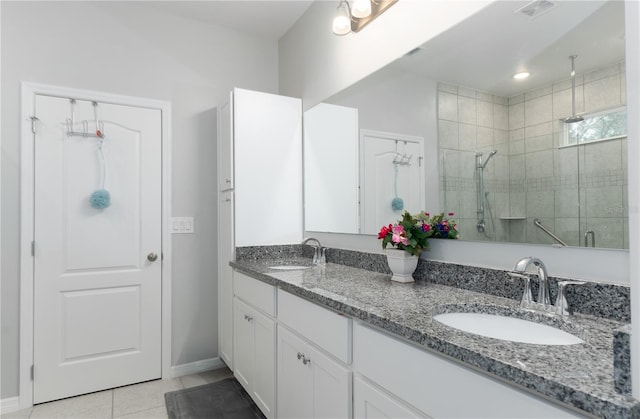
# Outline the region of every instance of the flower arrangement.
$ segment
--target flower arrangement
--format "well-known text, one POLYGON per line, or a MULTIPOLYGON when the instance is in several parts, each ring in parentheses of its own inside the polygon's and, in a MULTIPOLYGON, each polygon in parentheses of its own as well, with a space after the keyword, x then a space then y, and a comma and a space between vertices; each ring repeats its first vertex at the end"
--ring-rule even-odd
POLYGON ((422 250, 428 248, 428 240, 430 228, 427 217, 424 212, 414 216, 405 210, 401 220, 397 223, 382 227, 377 238, 382 240, 382 246, 384 250, 390 244, 400 250, 405 250, 414 256, 419 256, 422 250))
MULTIPOLYGON (((395 224, 390 224, 387 226, 382 226, 377 238, 382 240, 382 246, 385 250, 389 244, 394 247, 400 250, 404 250, 415 256, 419 256, 421 252, 429 247, 428 238, 447 238, 454 239, 458 238, 458 233, 455 220, 446 218, 443 213, 436 214, 432 216, 428 213, 423 211, 415 215, 411 215, 407 210, 402 214, 402 219, 395 224)), ((448 217, 452 217, 455 213, 448 213, 448 217)))
MULTIPOLYGON (((438 213, 440 214, 435 214, 428 219, 428 222, 431 228, 430 231, 430 237, 436 238, 440 238, 457 239, 459 233, 456 228, 457 224, 455 220, 451 218, 447 219, 443 213, 438 213)), ((452 212, 448 213, 448 217, 453 217, 455 213, 452 212)), ((430 213, 423 213, 429 218, 430 213)))

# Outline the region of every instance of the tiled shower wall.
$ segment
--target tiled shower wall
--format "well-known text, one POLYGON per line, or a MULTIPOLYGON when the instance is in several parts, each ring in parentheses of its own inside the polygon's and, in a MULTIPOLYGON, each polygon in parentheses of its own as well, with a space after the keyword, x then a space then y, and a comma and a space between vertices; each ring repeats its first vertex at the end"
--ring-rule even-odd
MULTIPOLYGON (((555 242, 532 223, 537 218, 569 245, 584 245, 584 233, 589 230, 595 231, 596 247, 628 248, 626 138, 559 148, 565 126, 561 120, 571 114, 571 81, 567 79, 538 89, 508 98, 443 83, 439 83, 439 145, 441 200, 445 206, 444 210, 456 212, 462 237, 467 240, 489 240, 550 244, 555 242), (485 209, 486 234, 476 232, 476 200, 475 153, 482 152, 485 160, 490 150, 499 151, 485 168, 485 186, 489 196, 489 207, 493 217, 492 223, 489 210, 485 209)), ((620 63, 576 77, 576 109, 578 113, 599 111, 622 106, 626 103, 624 63, 620 63)))
MULTIPOLYGON (((509 207, 509 112, 508 99, 487 93, 442 83, 438 84, 438 113, 440 180, 441 201, 445 212, 455 212, 461 238, 468 240, 480 240, 495 239, 508 242, 508 233, 497 219, 495 213, 497 208, 509 207), (485 170, 485 188, 489 195, 490 207, 494 214, 496 234, 490 225, 487 229, 487 235, 476 232, 477 206, 475 170, 476 153, 482 152, 484 160, 493 149, 498 151, 485 170)), ((491 223, 488 211, 486 211, 486 223, 491 223)))

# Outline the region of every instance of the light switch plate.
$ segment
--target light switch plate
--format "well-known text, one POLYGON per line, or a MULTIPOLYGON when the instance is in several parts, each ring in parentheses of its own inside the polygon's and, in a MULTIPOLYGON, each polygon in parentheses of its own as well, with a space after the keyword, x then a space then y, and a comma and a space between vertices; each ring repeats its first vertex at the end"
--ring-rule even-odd
POLYGON ((171 233, 176 234, 194 233, 194 217, 172 217, 171 233))

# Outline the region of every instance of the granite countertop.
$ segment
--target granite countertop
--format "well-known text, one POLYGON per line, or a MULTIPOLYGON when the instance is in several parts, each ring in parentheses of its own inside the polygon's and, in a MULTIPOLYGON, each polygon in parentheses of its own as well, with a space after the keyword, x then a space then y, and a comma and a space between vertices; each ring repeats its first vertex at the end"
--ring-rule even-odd
POLYGON ((269 268, 278 265, 311 265, 309 259, 295 259, 274 259, 240 260, 230 263, 236 270, 316 303, 365 322, 498 377, 598 417, 615 418, 640 417, 640 402, 616 392, 614 388, 613 340, 614 331, 623 324, 612 320, 579 315, 563 320, 542 314, 520 311, 518 301, 423 281, 407 284, 393 283, 388 275, 331 263, 323 267, 316 266, 306 269, 285 271, 269 268), (586 343, 576 345, 558 346, 536 345, 499 340, 463 332, 444 325, 431 318, 437 314, 462 311, 505 314, 556 326, 582 338, 586 343))

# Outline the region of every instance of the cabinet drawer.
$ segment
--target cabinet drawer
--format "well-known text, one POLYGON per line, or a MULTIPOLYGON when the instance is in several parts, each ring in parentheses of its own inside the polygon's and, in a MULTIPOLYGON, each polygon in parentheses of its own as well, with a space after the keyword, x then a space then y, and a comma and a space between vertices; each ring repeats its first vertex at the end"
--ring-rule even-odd
POLYGON ((234 271, 233 275, 234 279, 234 292, 236 296, 268 315, 275 317, 275 287, 257 280, 239 272, 234 271))
POLYGON ((493 418, 516 417, 539 418, 576 418, 581 416, 560 406, 549 403, 540 398, 419 348, 357 323, 354 327, 354 370, 365 376, 401 399, 432 417, 472 417, 493 418))
POLYGON ((351 361, 351 331, 352 323, 351 319, 286 292, 278 289, 278 320, 293 329, 300 334, 348 365, 351 361))

